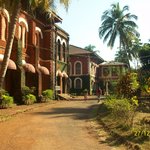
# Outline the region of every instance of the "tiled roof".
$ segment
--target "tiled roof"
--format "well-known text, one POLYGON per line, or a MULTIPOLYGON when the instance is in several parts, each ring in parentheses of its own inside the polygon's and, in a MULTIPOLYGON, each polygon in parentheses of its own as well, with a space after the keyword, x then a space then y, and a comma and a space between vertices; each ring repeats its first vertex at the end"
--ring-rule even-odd
POLYGON ((81 55, 84 56, 82 55, 87 55, 85 56, 90 55, 93 59, 93 57, 99 59, 100 62, 98 63, 100 63, 104 61, 104 59, 100 57, 97 53, 93 52, 87 50, 73 45, 69 45, 69 55, 79 55, 77 56, 81 55))
POLYGON ((107 66, 116 65, 128 65, 126 64, 121 62, 111 61, 106 61, 108 62, 104 62, 99 65, 103 66, 107 65, 105 66, 109 65, 107 66))
POLYGON ((82 48, 76 46, 70 45, 69 48, 69 53, 70 55, 81 54, 91 54, 93 53, 82 48))

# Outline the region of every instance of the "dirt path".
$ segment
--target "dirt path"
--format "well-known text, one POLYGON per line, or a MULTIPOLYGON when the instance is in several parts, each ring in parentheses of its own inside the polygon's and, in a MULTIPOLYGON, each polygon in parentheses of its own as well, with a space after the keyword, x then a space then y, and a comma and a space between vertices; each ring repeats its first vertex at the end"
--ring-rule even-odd
POLYGON ((89 102, 77 101, 74 102, 70 101, 63 101, 56 104, 52 104, 39 108, 32 110, 32 111, 17 115, 17 116, 5 122, 0 122, 0 149, 3 150, 88 150, 121 150, 118 148, 110 147, 105 143, 97 139, 94 135, 89 132, 88 128, 89 124, 88 120, 93 117, 91 111, 93 111, 93 108, 97 107, 96 101, 87 101, 89 102))

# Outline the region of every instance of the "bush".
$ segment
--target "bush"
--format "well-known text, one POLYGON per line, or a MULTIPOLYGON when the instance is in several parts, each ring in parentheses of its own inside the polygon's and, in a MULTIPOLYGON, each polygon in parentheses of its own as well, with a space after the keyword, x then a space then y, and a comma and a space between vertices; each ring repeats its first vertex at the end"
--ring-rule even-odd
POLYGON ((48 102, 46 101, 54 99, 54 94, 53 90, 49 89, 46 90, 42 92, 42 96, 43 96, 41 101, 44 102, 48 102))
POLYGON ((24 86, 23 88, 22 86, 22 95, 24 96, 30 94, 31 94, 30 88, 28 86, 24 86))
POLYGON ((125 125, 130 126, 134 125, 133 124, 133 120, 135 115, 135 111, 138 105, 137 102, 136 98, 135 97, 130 100, 123 98, 125 99, 109 99, 104 102, 104 104, 106 107, 110 112, 110 113, 113 118, 114 119, 125 125))
POLYGON ((5 95, 9 96, 9 94, 6 90, 2 89, 0 91, 0 95, 5 95))
POLYGON ((138 80, 137 75, 136 73, 127 73, 126 75, 122 76, 117 85, 117 92, 118 96, 126 98, 130 98, 138 94, 138 92, 137 92, 139 88, 139 84, 137 78, 138 80))
POLYGON ((35 87, 33 87, 29 88, 28 86, 24 86, 23 88, 22 86, 22 99, 24 104, 29 105, 33 104, 36 100, 36 98, 33 94, 35 90, 35 87))
POLYGON ((2 95, 2 99, 0 101, 0 108, 7 108, 11 107, 14 102, 13 97, 12 97, 8 95, 2 95))
POLYGON ((29 105, 34 104, 32 103, 36 102, 36 97, 32 94, 28 94, 24 96, 23 95, 23 100, 24 104, 29 105))

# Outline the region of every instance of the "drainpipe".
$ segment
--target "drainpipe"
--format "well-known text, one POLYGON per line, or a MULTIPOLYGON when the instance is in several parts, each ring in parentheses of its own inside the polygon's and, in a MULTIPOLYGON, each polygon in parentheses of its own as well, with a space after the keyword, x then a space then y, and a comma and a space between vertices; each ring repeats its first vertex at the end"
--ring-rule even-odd
POLYGON ((57 43, 56 39, 57 35, 56 37, 57 33, 57 28, 58 27, 54 26, 54 50, 53 48, 54 56, 53 54, 54 62, 54 79, 53 77, 54 81, 54 98, 56 101, 57 97, 57 90, 56 92, 57 80, 56 72, 57 70, 57 43))

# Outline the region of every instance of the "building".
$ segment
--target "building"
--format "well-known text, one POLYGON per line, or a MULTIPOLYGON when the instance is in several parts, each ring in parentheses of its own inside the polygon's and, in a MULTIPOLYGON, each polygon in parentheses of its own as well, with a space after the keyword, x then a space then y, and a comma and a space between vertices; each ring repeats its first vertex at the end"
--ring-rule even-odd
POLYGON ((91 96, 96 89, 98 82, 97 74, 97 70, 99 66, 100 62, 101 63, 105 61, 98 55, 94 52, 89 51, 79 47, 72 45, 70 45, 69 48, 69 67, 68 72, 69 76, 68 85, 70 94, 71 93, 76 93, 77 95, 81 95, 86 88, 91 96))
POLYGON ((100 64, 99 63, 98 73, 99 85, 102 89, 103 90, 103 94, 107 95, 112 92, 113 93, 115 89, 114 90, 115 85, 119 79, 120 77, 121 76, 125 74, 128 70, 128 65, 124 63, 112 61, 107 61, 109 62, 104 62, 100 64))
MULTIPOLYGON (((12 50, 4 83, 3 88, 9 92, 11 96, 13 96, 17 102, 20 100, 22 87, 26 86, 31 87, 36 87, 36 95, 40 96, 45 89, 51 89, 55 90, 58 85, 61 93, 66 92, 67 90, 67 81, 66 81, 68 77, 67 72, 67 68, 69 37, 68 33, 67 33, 56 24, 62 22, 61 18, 53 12, 52 12, 50 20, 43 15, 37 12, 36 17, 32 15, 26 11, 26 5, 24 5, 21 11, 16 25, 16 30, 12 50), (51 22, 51 17, 53 19, 51 22)), ((2 62, 6 45, 8 33, 8 26, 10 19, 9 12, 5 9, 1 9, 0 12, 0 63, 2 62)))

